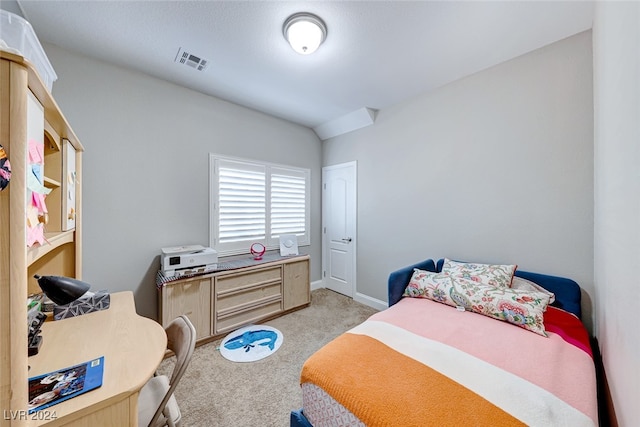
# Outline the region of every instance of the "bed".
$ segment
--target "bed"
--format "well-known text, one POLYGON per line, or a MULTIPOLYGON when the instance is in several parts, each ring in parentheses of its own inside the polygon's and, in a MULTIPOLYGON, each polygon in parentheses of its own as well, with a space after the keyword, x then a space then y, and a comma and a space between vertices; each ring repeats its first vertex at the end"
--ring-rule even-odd
POLYGON ((373 315, 366 321, 338 337, 309 357, 301 371, 302 409, 291 412, 291 426, 387 426, 470 425, 593 426, 598 424, 595 367, 588 334, 581 321, 581 290, 577 283, 571 279, 517 270, 517 266, 464 263, 443 259, 437 262, 426 260, 391 273, 388 282, 389 308, 373 315))

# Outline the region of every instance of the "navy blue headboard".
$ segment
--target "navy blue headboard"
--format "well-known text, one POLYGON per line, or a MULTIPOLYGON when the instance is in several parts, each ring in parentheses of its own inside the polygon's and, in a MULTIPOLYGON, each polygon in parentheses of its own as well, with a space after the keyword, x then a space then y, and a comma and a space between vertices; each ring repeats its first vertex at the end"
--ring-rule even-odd
MULTIPOLYGON (((581 291, 579 285, 574 281, 567 278, 536 273, 517 270, 514 275, 529 280, 541 286, 555 294, 555 301, 551 305, 572 313, 581 318, 581 291)), ((390 274, 388 282, 389 307, 399 301, 412 275, 414 268, 429 271, 440 272, 445 259, 439 259, 436 266, 431 258, 420 263, 401 269, 390 274)))
POLYGON ((539 285, 555 294, 555 301, 551 305, 572 313, 581 319, 581 290, 578 284, 573 280, 566 278, 524 271, 516 270, 515 275, 516 276, 529 280, 539 285))
POLYGON ((404 291, 412 276, 414 269, 426 270, 427 271, 436 272, 436 266, 432 258, 398 270, 391 273, 388 280, 388 295, 389 307, 401 300, 404 291))

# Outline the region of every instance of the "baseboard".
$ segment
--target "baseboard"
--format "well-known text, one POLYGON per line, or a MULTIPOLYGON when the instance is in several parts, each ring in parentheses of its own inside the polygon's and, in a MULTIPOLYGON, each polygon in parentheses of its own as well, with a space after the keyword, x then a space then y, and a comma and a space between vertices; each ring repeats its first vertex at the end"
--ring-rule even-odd
POLYGON ((378 310, 381 311, 388 308, 388 304, 384 301, 379 300, 366 295, 361 293, 356 292, 356 293, 353 299, 356 301, 378 310))
POLYGON ((325 288, 325 287, 322 280, 318 280, 310 283, 310 290, 312 291, 318 289, 325 288))

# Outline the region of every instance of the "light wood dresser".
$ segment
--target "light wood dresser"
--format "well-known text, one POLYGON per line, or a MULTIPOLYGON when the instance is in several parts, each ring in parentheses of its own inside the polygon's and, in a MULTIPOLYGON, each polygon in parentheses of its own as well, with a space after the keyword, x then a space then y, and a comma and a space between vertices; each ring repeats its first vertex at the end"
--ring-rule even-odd
POLYGON ((274 261, 168 282, 160 289, 159 304, 159 321, 164 327, 176 317, 183 314, 188 316, 196 328, 198 344, 205 343, 246 325, 274 318, 309 305, 310 301, 310 280, 309 255, 293 257, 284 257, 274 261))

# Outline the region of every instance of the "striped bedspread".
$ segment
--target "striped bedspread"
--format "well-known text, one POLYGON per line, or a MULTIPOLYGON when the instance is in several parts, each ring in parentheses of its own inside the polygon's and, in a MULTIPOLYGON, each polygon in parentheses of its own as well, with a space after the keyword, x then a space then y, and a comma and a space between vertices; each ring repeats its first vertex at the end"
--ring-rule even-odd
POLYGON ((545 324, 549 337, 540 336, 507 323, 424 299, 405 298, 389 309, 376 314, 368 320, 332 341, 309 358, 303 367, 300 383, 314 383, 368 426, 395 426, 458 425, 496 426, 517 425, 544 426, 597 426, 596 377, 587 334, 579 320, 569 313, 550 307, 545 315, 545 324))

